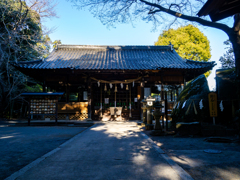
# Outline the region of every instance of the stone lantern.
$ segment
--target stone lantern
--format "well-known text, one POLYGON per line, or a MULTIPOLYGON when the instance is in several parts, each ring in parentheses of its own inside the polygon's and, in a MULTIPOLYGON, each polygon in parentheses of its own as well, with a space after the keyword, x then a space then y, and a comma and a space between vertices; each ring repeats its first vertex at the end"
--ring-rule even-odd
POLYGON ((152 130, 153 128, 152 119, 151 117, 152 113, 151 115, 151 111, 153 108, 153 103, 156 99, 150 96, 146 98, 147 103, 146 107, 147 111, 147 123, 145 127, 146 130, 152 130))
POLYGON ((155 119, 155 126, 153 132, 152 130, 152 135, 162 135, 163 133, 162 128, 160 123, 160 119, 162 115, 163 117, 163 114, 161 110, 162 107, 163 109, 162 103, 161 105, 160 101, 155 101, 157 102, 154 102, 153 106, 155 110, 154 111, 153 115, 155 119))
POLYGON ((146 125, 147 121, 147 116, 146 112, 147 108, 147 102, 144 98, 141 102, 142 103, 143 117, 143 121, 141 125, 144 126, 146 125))

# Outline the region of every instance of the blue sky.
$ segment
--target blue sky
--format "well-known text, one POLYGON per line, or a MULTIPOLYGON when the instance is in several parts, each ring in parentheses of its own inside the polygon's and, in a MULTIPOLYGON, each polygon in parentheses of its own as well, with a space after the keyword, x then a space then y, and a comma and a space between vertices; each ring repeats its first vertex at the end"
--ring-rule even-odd
MULTIPOLYGON (((157 41, 159 34, 164 30, 159 27, 154 31, 152 31, 152 24, 144 22, 140 20, 134 23, 134 28, 132 24, 116 24, 116 28, 108 28, 104 25, 87 10, 78 10, 69 2, 64 0, 60 0, 56 8, 57 14, 60 18, 54 18, 46 20, 43 24, 49 28, 56 28, 50 35, 51 41, 57 40, 61 40, 62 44, 87 45, 154 45, 154 42, 157 41)), ((223 42, 228 39, 227 35, 223 32, 216 29, 199 26, 199 29, 206 35, 210 42, 212 56, 210 61, 214 61, 217 63, 208 79, 208 82, 211 90, 215 86, 215 82, 214 78, 216 69, 221 67, 219 60, 220 56, 225 52, 223 42)), ((228 22, 231 26, 232 21, 230 19, 228 22)))

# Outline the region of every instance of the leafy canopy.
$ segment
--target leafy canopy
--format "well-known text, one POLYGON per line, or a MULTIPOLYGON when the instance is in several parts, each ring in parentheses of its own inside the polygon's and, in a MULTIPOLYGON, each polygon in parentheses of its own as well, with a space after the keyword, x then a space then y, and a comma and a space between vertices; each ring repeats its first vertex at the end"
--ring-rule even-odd
POLYGON ((177 53, 184 59, 186 59, 198 61, 207 61, 211 58, 210 47, 209 42, 206 36, 196 27, 192 25, 188 25, 186 26, 182 26, 175 30, 171 29, 164 31, 160 35, 157 42, 155 42, 155 45, 169 45, 169 42, 174 45, 175 46, 173 46, 177 53))

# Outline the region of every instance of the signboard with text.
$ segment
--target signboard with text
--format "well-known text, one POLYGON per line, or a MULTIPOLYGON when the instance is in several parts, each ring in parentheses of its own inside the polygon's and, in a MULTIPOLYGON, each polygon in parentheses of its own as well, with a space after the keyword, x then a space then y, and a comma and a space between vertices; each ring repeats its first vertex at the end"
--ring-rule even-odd
POLYGON ((217 117, 217 94, 213 92, 212 92, 208 94, 209 103, 210 117, 217 117))

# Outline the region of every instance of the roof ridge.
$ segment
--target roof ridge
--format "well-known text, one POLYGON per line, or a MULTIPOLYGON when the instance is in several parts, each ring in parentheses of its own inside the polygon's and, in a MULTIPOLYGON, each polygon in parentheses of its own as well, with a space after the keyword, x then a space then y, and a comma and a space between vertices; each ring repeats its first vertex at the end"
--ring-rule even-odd
POLYGON ((193 63, 198 63, 202 64, 200 63, 210 64, 214 64, 216 62, 214 61, 207 62, 203 61, 197 61, 186 59, 185 60, 186 62, 193 63))
POLYGON ((57 49, 105 49, 112 50, 127 49, 131 50, 134 49, 138 49, 155 50, 169 50, 172 48, 169 46, 162 46, 146 45, 74 45, 62 44, 57 46, 57 49))

